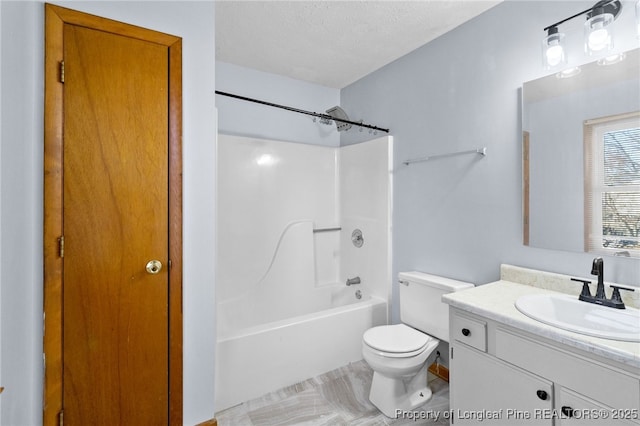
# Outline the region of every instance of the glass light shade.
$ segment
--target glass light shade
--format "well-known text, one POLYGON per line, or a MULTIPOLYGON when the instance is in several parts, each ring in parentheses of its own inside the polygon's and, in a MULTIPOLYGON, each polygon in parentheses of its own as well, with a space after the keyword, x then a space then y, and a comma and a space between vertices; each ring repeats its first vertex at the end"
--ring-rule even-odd
POLYGON ((557 68, 566 64, 567 60, 565 53, 564 40, 565 34, 557 32, 557 28, 551 28, 549 31, 549 35, 542 40, 542 51, 543 67, 548 70, 557 68))
POLYGON ((608 52, 613 48, 613 43, 612 24, 614 20, 613 14, 607 13, 601 13, 595 15, 586 21, 584 26, 585 46, 585 51, 590 55, 595 55, 608 52))
POLYGON ((597 64, 600 65, 604 66, 613 65, 621 62, 626 59, 626 54, 623 52, 615 54, 607 56, 606 56, 597 60, 597 64))
POLYGON ((581 73, 581 68, 579 67, 572 67, 563 70, 555 74, 558 79, 565 79, 573 77, 581 73))

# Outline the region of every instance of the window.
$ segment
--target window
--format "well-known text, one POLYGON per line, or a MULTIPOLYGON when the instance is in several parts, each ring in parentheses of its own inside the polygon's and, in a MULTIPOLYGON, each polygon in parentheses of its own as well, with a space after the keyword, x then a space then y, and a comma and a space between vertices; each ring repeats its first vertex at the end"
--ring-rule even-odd
POLYGON ((589 120, 584 124, 585 172, 585 251, 635 257, 640 257, 640 112, 589 120))

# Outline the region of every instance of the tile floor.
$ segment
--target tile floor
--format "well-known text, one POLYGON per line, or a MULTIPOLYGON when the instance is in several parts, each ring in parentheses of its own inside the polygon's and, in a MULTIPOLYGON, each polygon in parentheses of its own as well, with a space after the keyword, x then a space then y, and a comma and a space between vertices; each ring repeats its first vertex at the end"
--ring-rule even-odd
POLYGON ((449 421, 442 417, 442 413, 449 411, 449 388, 447 382, 429 374, 429 385, 433 392, 433 397, 424 405, 416 409, 418 419, 410 418, 391 419, 386 417, 369 402, 368 397, 373 373, 364 360, 340 368, 227 409, 216 414, 218 426, 327 425, 448 425, 449 421), (441 416, 436 420, 435 415, 441 416))

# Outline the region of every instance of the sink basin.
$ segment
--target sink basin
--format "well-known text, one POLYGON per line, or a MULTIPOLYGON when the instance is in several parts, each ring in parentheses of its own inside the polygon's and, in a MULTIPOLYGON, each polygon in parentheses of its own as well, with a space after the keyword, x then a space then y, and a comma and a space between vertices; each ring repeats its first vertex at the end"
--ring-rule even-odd
POLYGON ((523 296, 517 299, 515 305, 520 312, 534 320, 566 330, 586 335, 609 339, 633 342, 640 342, 640 310, 632 308, 620 309, 605 307, 596 304, 579 301, 577 296, 558 294, 539 294, 523 296))

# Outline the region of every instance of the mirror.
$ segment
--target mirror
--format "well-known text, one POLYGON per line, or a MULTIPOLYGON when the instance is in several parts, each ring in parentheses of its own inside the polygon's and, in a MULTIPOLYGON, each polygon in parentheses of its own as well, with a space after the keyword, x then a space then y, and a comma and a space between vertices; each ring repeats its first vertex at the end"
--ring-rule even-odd
MULTIPOLYGON (((640 111, 640 49, 635 49, 624 53, 625 59, 617 63, 605 64, 606 59, 583 65, 575 76, 555 74, 525 83, 522 91, 523 167, 523 238, 525 245, 550 249, 574 251, 592 251, 588 243, 590 216, 584 214, 592 210, 588 205, 590 197, 585 195, 585 177, 590 175, 590 165, 585 176, 585 154, 589 157, 592 148, 585 149, 585 130, 588 123, 606 117, 618 116, 640 111)), ((595 250, 602 254, 628 256, 625 244, 631 244, 633 256, 638 246, 633 246, 634 242, 626 240, 614 250, 595 250)), ((640 171, 635 176, 634 201, 640 232, 640 171)), ((635 135, 629 145, 636 151, 632 156, 633 167, 640 167, 640 157, 634 157, 640 150, 640 143, 635 135)), ((634 118, 635 122, 640 123, 640 118, 634 118)))

